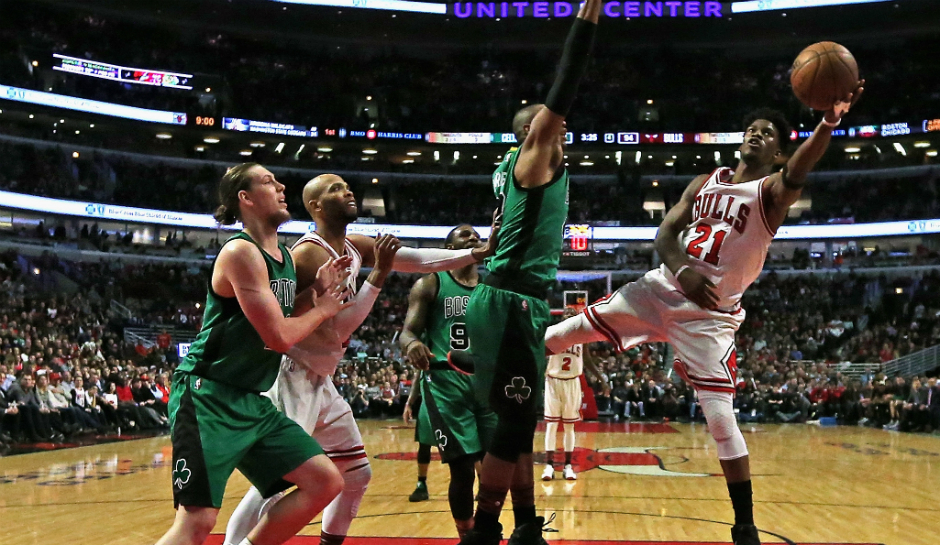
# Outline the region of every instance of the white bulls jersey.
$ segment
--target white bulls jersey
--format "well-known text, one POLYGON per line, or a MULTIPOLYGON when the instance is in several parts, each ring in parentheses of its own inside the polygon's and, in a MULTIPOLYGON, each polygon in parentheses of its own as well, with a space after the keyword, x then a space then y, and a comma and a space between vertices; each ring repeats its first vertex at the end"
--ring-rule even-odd
MULTIPOLYGON (((340 339, 332 326, 332 319, 319 326, 310 336, 298 343, 287 352, 289 357, 300 362, 321 376, 331 376, 345 353, 348 339, 340 339)), ((348 237, 345 241, 344 255, 352 257, 352 263, 349 268, 350 274, 346 284, 350 287, 349 301, 357 292, 357 279, 362 263, 362 257, 348 237)), ((294 249, 303 244, 307 243, 316 244, 324 248, 334 258, 341 257, 321 236, 314 232, 310 232, 301 237, 294 245, 294 249)))
MULTIPOLYGON (((761 187, 765 178, 737 184, 730 182, 734 172, 728 168, 720 168, 710 175, 698 191, 694 201, 692 222, 680 237, 680 244, 690 258, 689 266, 709 279, 716 285, 719 298, 718 308, 727 311, 735 309, 747 287, 754 282, 762 271, 767 252, 775 233, 770 227, 764 212, 761 187)), ((661 273, 676 289, 682 291, 679 283, 663 263, 661 273)))
POLYGON ((546 373, 549 377, 568 380, 573 379, 579 376, 583 373, 583 345, 577 344, 572 346, 563 352, 549 356, 546 373))

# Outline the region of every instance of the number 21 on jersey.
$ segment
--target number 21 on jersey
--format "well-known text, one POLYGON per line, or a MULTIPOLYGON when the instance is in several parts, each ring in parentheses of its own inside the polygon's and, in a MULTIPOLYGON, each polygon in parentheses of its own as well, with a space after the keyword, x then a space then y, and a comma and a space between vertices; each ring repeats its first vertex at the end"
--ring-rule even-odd
POLYGON ((696 226, 697 237, 691 240, 687 248, 687 254, 695 258, 700 259, 714 266, 718 266, 720 257, 719 253, 723 242, 728 233, 725 231, 718 229, 713 230, 712 226, 705 224, 700 224, 696 226), (704 245, 711 238, 710 250, 703 256, 704 245))

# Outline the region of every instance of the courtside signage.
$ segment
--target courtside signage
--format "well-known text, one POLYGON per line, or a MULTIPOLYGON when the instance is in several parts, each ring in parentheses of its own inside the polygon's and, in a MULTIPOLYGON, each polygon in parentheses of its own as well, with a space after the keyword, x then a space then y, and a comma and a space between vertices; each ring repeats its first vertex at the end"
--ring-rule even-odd
MULTIPOLYGON (((94 220, 106 220, 168 225, 186 228, 214 229, 219 228, 234 230, 243 228, 240 223, 230 226, 219 226, 212 215, 176 212, 55 199, 4 191, 0 191, 0 208, 87 218, 94 220)), ((778 231, 775 239, 836 239, 929 234, 940 233, 940 218, 920 220, 854 224, 781 226, 778 231)), ((403 239, 445 239, 453 226, 430 226, 365 223, 352 223, 347 228, 347 233, 371 236, 388 233, 403 239)), ((615 227, 593 226, 590 231, 590 239, 597 241, 654 241, 657 227, 615 227)), ((279 228, 279 233, 300 235, 315 230, 315 224, 308 221, 290 221, 279 228)), ((478 226, 477 231, 485 238, 489 236, 490 226, 478 226)), ((571 225, 573 230, 584 226, 571 225)))

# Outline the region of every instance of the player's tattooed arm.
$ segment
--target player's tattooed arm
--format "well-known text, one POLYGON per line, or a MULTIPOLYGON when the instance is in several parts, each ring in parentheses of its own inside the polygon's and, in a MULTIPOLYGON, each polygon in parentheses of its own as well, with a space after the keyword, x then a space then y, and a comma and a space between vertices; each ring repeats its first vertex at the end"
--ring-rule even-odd
POLYGON ((692 223, 694 199, 697 193, 709 176, 700 174, 687 186, 679 202, 669 210, 659 228, 654 243, 657 251, 669 270, 674 274, 679 273, 677 278, 687 298, 704 308, 711 309, 717 307, 718 297, 712 282, 689 266, 690 259, 684 248, 680 245, 679 238, 681 234, 692 223))
POLYGON ((421 370, 427 370, 431 359, 433 356, 429 348, 419 339, 426 329, 428 315, 431 311, 439 288, 437 275, 428 275, 418 280, 409 294, 409 305, 399 342, 404 355, 412 365, 421 370))

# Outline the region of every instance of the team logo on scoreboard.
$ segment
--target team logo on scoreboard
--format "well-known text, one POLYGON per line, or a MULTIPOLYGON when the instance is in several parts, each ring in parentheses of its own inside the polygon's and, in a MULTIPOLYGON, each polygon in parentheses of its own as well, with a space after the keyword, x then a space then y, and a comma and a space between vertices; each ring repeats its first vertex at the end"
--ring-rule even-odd
POLYGON ((589 243, 593 236, 593 226, 585 224, 566 224, 565 229, 564 238, 570 241, 570 247, 572 251, 587 251, 589 247, 589 243))

